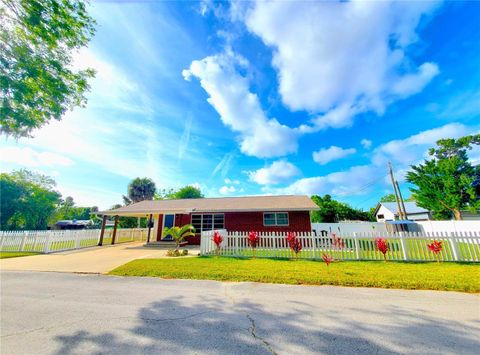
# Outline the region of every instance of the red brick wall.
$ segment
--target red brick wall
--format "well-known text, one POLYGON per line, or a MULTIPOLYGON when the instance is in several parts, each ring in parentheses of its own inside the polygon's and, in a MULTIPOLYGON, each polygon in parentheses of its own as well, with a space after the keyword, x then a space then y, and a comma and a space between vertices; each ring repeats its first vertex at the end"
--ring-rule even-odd
MULTIPOLYGON (((225 217, 225 228, 229 231, 250 232, 248 231, 267 232, 286 232, 290 231, 299 232, 307 232, 311 231, 310 215, 308 211, 293 211, 289 213, 289 226, 263 226, 263 212, 230 212, 224 213, 225 217)), ((182 226, 191 223, 191 215, 187 214, 176 214, 175 219, 175 226, 182 226)), ((189 244, 198 245, 200 244, 200 233, 197 233, 195 237, 187 237, 186 239, 189 244)), ((161 230, 163 222, 163 216, 159 215, 159 236, 157 240, 160 240, 161 230)))
POLYGON ((225 213, 225 228, 229 231, 239 231, 246 232, 250 231, 265 232, 286 232, 290 231, 297 232, 307 232, 311 231, 310 215, 308 211, 294 211, 288 212, 289 216, 289 226, 263 226, 263 212, 237 212, 225 213))

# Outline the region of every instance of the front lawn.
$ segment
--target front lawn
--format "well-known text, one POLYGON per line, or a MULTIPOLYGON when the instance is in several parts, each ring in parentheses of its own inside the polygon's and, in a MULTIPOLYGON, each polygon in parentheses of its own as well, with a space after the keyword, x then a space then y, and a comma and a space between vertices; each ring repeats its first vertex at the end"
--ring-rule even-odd
POLYGON ((39 253, 29 252, 0 252, 0 259, 4 259, 11 258, 29 256, 36 255, 39 253))
POLYGON ((364 261, 336 262, 327 267, 322 261, 263 259, 249 259, 202 257, 197 258, 163 259, 140 259, 130 262, 111 271, 110 275, 127 276, 146 276, 183 279, 203 279, 223 281, 245 281, 271 283, 319 285, 330 285, 414 289, 445 290, 467 292, 480 292, 480 266, 476 264, 444 263, 419 263, 364 261))

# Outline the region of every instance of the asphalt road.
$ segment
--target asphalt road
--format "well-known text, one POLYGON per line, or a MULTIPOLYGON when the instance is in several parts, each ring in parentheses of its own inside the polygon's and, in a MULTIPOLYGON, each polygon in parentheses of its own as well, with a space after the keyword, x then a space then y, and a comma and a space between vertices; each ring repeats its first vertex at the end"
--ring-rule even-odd
POLYGON ((135 353, 158 354, 174 353, 179 354, 207 353, 212 354, 277 354, 342 353, 478 354, 480 347, 480 297, 476 295, 447 292, 413 291, 355 288, 275 285, 247 283, 223 283, 211 281, 165 280, 150 278, 126 278, 84 274, 2 271, 1 276, 1 339, 0 350, 2 354, 127 354, 135 353))

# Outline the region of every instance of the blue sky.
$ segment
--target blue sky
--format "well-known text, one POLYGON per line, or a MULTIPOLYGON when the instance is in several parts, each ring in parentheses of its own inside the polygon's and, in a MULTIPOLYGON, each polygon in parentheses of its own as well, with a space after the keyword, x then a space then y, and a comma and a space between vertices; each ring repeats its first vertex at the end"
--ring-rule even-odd
MULTIPOLYGON (((73 196, 79 205, 96 205, 104 209, 120 202, 129 181, 136 176, 153 178, 159 188, 175 188, 188 184, 197 185, 208 197, 262 194, 329 194, 356 207, 369 208, 383 195, 390 192, 387 175, 387 161, 392 161, 405 196, 410 195, 403 177, 409 166, 422 160, 436 140, 479 132, 480 126, 480 28, 476 20, 480 14, 479 2, 262 2, 123 2, 106 1, 92 4, 90 9, 99 26, 90 46, 75 55, 75 67, 94 67, 98 74, 92 82, 87 106, 67 113, 62 121, 53 123, 35 132, 33 138, 17 140, 1 138, 0 157, 2 172, 25 167, 54 177, 62 194, 73 196)), ((472 160, 479 161, 480 151, 471 153, 472 160)))

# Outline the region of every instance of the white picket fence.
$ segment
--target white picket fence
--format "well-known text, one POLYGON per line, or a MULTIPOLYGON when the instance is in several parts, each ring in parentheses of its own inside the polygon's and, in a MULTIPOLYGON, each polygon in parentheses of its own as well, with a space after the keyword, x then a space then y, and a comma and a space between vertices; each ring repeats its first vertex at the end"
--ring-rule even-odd
MULTIPOLYGON (((93 229, 91 230, 53 230, 31 231, 0 231, 0 251, 23 252, 31 252, 48 253, 89 247, 98 245, 101 229, 93 229)), ((116 243, 146 240, 148 231, 146 228, 134 228, 132 229, 117 229, 116 238, 116 243)), ((106 229, 104 235, 104 245, 111 243, 113 233, 113 229, 106 229)))
MULTIPOLYGON (((442 241, 443 247, 438 256, 440 261, 480 262, 480 233, 476 232, 464 233, 380 233, 367 232, 318 235, 313 232, 307 233, 295 233, 303 248, 297 257, 304 259, 321 259, 323 254, 327 254, 337 260, 383 260, 383 254, 375 248, 375 238, 383 238, 387 240, 389 249, 386 259, 402 261, 434 261, 438 258, 426 246, 435 240, 442 241)), ((201 255, 217 255, 233 257, 248 257, 252 256, 270 258, 290 258, 295 256, 289 248, 286 239, 286 233, 257 233, 260 237, 259 243, 254 252, 248 244, 246 232, 229 232, 222 230, 223 241, 218 251, 212 239, 213 231, 201 232, 201 255)))

